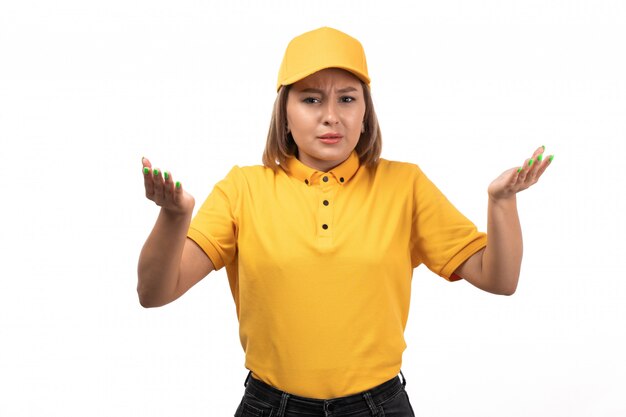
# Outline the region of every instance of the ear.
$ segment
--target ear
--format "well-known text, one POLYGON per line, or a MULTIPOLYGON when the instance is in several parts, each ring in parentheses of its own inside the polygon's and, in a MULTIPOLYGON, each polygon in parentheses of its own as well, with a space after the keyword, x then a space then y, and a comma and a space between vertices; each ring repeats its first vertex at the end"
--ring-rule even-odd
POLYGON ((365 126, 365 122, 362 122, 361 134, 362 133, 364 133, 366 129, 365 126))

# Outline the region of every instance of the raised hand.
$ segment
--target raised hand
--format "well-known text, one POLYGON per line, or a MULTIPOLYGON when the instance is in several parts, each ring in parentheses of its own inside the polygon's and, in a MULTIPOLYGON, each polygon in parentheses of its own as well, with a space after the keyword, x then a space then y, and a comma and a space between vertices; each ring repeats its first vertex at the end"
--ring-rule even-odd
POLYGON ((525 160, 522 166, 509 169, 504 172, 489 185, 488 190, 489 198, 495 200, 508 199, 514 197, 517 193, 526 189, 538 182, 539 179, 553 160, 554 155, 544 156, 545 147, 541 145, 533 154, 531 158, 525 160))
POLYGON ((188 192, 184 191, 180 182, 174 182, 170 171, 162 171, 158 168, 153 168, 151 162, 146 158, 142 158, 145 192, 147 198, 171 214, 190 214, 193 210, 195 202, 194 198, 188 192))

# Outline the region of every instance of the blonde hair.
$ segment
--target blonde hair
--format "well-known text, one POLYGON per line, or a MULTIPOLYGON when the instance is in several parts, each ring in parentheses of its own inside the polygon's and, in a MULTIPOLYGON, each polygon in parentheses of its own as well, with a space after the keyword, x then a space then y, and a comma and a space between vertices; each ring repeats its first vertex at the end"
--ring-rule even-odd
MULTIPOLYGON (((264 165, 275 170, 280 166, 286 169, 285 164, 286 160, 291 157, 297 157, 298 148, 291 134, 287 130, 287 119, 286 108, 288 95, 291 85, 280 87, 275 101, 265 148, 262 159, 264 165)), ((362 165, 376 166, 382 149, 382 142, 381 133, 368 85, 361 81, 366 107, 364 118, 364 129, 355 148, 362 165)))

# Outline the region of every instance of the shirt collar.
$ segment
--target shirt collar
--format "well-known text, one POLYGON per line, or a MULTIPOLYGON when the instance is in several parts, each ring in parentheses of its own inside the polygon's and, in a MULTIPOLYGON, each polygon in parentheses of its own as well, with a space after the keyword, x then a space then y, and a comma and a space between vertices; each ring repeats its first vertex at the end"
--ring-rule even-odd
POLYGON ((287 171, 289 175, 308 185, 318 184, 320 180, 323 180, 324 174, 328 174, 329 180, 331 178, 339 184, 346 184, 356 173, 360 166, 359 158, 356 152, 353 150, 349 157, 339 165, 326 173, 316 170, 304 164, 294 157, 289 158, 286 162, 287 171))

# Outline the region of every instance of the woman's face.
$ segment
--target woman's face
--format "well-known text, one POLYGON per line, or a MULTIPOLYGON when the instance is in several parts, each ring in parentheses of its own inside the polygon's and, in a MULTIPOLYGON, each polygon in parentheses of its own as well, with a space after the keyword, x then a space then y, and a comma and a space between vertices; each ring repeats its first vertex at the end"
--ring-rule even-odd
POLYGON ((345 70, 329 68, 313 74, 293 84, 288 94, 286 109, 288 127, 298 148, 299 160, 306 165, 320 171, 328 171, 346 160, 357 145, 362 129, 366 108, 362 85, 358 78, 345 70))

